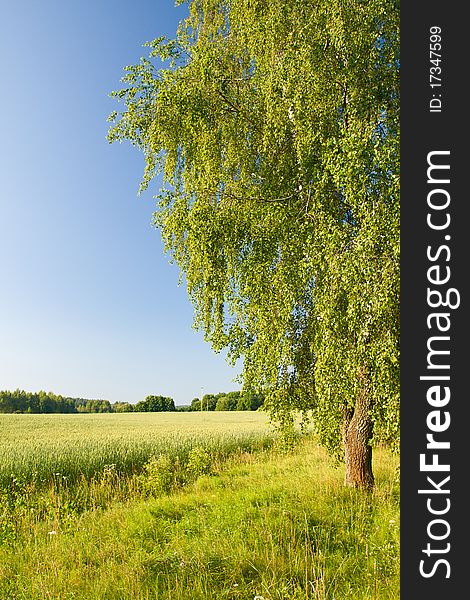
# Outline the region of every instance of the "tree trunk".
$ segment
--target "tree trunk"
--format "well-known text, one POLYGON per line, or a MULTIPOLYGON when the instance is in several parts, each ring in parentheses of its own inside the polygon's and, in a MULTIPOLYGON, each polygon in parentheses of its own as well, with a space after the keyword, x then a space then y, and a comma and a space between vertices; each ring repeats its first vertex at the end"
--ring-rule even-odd
POLYGON ((345 475, 345 483, 350 486, 368 490, 372 490, 374 483, 374 478, 372 468, 372 448, 370 444, 373 430, 373 426, 370 414, 370 401, 367 386, 358 396, 354 409, 345 408, 344 412, 343 429, 343 440, 346 472, 345 475))

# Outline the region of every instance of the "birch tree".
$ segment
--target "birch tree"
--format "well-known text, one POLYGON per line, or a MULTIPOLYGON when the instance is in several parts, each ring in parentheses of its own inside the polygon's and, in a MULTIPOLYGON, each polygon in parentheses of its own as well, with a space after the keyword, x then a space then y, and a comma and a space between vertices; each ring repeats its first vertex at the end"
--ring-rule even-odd
POLYGON ((373 487, 372 446, 378 441, 398 446, 399 314, 399 4, 391 0, 290 0, 196 0, 189 4, 189 17, 180 25, 175 39, 159 38, 149 43, 149 56, 127 68, 122 89, 114 94, 124 107, 111 116, 110 142, 127 140, 143 151, 146 160, 142 188, 149 186, 157 175, 163 178, 155 218, 170 257, 179 265, 195 310, 195 323, 216 350, 227 349, 230 360, 243 359, 243 385, 266 393, 265 406, 284 424, 291 422, 293 410, 311 414, 319 438, 331 453, 346 460, 346 483, 363 488, 373 487))

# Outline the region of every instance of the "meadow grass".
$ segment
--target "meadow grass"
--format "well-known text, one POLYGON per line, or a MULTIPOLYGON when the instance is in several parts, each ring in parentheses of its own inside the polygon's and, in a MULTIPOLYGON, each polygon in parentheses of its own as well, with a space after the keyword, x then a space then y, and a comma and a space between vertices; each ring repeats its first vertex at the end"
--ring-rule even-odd
POLYGON ((102 493, 104 500, 81 512, 60 504, 64 501, 63 488, 52 486, 42 491, 47 509, 40 515, 21 503, 12 508, 16 516, 15 531, 0 547, 0 597, 8 600, 53 598, 57 599, 112 600, 116 599, 209 600, 222 598, 244 600, 341 600, 349 598, 360 600, 399 599, 399 501, 396 477, 397 459, 384 450, 374 450, 375 492, 368 494, 344 487, 344 470, 333 466, 321 449, 309 438, 288 454, 274 450, 251 453, 240 449, 229 457, 213 461, 207 447, 194 445, 184 465, 175 463, 168 453, 155 454, 140 475, 122 475, 109 467, 90 480, 83 479, 76 492, 83 486, 95 487, 90 496, 98 498, 102 493), (171 477, 180 470, 181 481, 171 477), (119 493, 125 479, 129 486, 119 493))

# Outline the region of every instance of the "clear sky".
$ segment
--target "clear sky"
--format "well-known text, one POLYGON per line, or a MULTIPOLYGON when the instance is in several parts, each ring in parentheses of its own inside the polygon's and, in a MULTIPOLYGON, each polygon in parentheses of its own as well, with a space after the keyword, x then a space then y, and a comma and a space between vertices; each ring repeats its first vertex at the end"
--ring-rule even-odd
POLYGON ((143 156, 129 145, 107 144, 108 114, 118 106, 108 93, 118 88, 123 66, 137 62, 147 51, 141 44, 161 35, 172 36, 188 7, 174 7, 173 0, 73 0, 24 0, 20 2, 1 2, 0 30, 0 389, 45 390, 68 396, 135 402, 150 394, 170 395, 177 404, 187 404, 199 394, 240 389, 233 380, 240 370, 228 367, 222 354, 216 355, 192 327, 193 311, 184 286, 178 287, 178 272, 163 253, 159 232, 150 226, 158 183, 147 194, 136 196, 143 169, 143 156))

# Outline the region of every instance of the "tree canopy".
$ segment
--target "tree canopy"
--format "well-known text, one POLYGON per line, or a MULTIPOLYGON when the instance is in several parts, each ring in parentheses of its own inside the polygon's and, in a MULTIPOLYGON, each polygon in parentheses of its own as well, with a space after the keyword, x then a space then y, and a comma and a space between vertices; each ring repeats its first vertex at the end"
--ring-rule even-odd
POLYGON ((173 399, 169 397, 160 396, 153 395, 149 395, 144 400, 140 401, 136 404, 134 408, 134 412, 172 412, 176 410, 175 404, 173 399))
POLYGON ((42 391, 36 392, 28 392, 19 389, 12 391, 4 390, 0 391, 0 413, 98 413, 113 412, 114 407, 109 400, 74 398, 66 397, 49 392, 42 391))
POLYGON ((254 411, 263 406, 264 400, 263 394, 254 392, 251 390, 244 390, 242 391, 232 391, 227 393, 223 392, 216 394, 207 394, 202 397, 202 401, 198 398, 193 399, 189 408, 190 411, 199 411, 203 410, 210 411, 254 411))
POLYGON ((40 391, 35 393, 17 389, 13 391, 0 391, 0 413, 103 413, 146 412, 175 411, 176 407, 172 398, 160 396, 147 396, 145 400, 140 401, 134 405, 128 402, 118 402, 112 403, 108 400, 63 397, 50 392, 40 391))
MULTIPOLYGON (((398 445, 399 309, 399 3, 393 0, 320 0, 314 3, 301 0, 196 0, 189 3, 189 17, 181 23, 175 39, 160 38, 149 43, 149 57, 126 69, 123 89, 113 94, 125 103, 122 112, 111 115, 110 141, 128 140, 143 151, 146 165, 142 185, 145 189, 157 174, 163 178, 155 220, 171 258, 179 265, 195 309, 195 323, 217 351, 226 347, 233 362, 243 356, 243 379, 246 387, 266 392, 265 405, 280 419, 288 422, 293 408, 311 412, 320 438, 332 453, 342 453, 362 427, 368 444, 378 440, 398 445)), ((358 485, 369 485, 371 474, 361 480, 358 485)))

